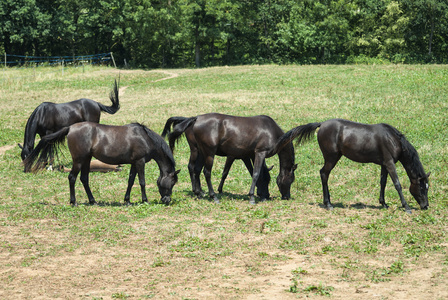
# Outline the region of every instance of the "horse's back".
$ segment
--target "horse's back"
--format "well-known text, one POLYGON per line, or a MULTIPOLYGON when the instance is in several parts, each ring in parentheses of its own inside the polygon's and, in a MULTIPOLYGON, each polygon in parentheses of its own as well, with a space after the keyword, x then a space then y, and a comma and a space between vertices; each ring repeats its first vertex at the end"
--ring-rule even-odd
POLYGON ((266 151, 272 148, 276 141, 283 133, 281 129, 271 117, 265 115, 245 117, 213 113, 198 116, 197 120, 193 128, 195 140, 204 148, 205 147, 216 149, 220 154, 232 155, 236 157, 244 156, 255 151, 266 151))
POLYGON ((229 128, 231 127, 242 130, 259 129, 274 131, 279 132, 279 134, 283 134, 282 130, 272 118, 266 115, 248 116, 248 117, 223 114, 215 113, 209 113, 207 114, 199 115, 195 125, 200 126, 214 126, 212 127, 224 126, 229 128))
POLYGON ((134 124, 120 126, 99 124, 94 122, 80 122, 70 126, 70 131, 67 137, 67 143, 70 151, 73 157, 82 157, 87 155, 91 155, 103 162, 110 164, 129 163, 137 158, 143 157, 147 154, 149 145, 147 135, 142 127, 134 124))
POLYGON ((401 149, 400 143, 395 133, 391 130, 392 126, 385 124, 366 124, 340 119, 331 119, 322 123, 318 132, 318 139, 319 145, 324 155, 340 154, 345 156, 352 160, 359 162, 368 162, 381 163, 383 159, 387 158, 396 160, 400 153, 401 149))
POLYGON ((66 127, 79 122, 88 121, 99 123, 101 111, 97 103, 89 99, 84 98, 65 103, 44 102, 39 105, 40 109, 39 119, 38 121, 43 133, 50 132, 54 132, 64 127, 66 127))

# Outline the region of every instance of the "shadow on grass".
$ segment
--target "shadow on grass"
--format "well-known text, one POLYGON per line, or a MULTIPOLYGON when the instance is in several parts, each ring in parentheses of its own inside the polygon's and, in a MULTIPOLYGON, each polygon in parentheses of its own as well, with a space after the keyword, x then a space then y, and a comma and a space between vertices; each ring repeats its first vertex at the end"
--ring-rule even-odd
MULTIPOLYGON (((359 202, 354 204, 346 205, 345 206, 342 202, 338 202, 336 203, 332 203, 332 206, 335 208, 351 208, 361 210, 367 209, 378 210, 387 210, 387 208, 385 208, 381 205, 375 205, 367 204, 359 202)), ((324 209, 326 209, 326 208, 323 203, 319 203, 318 206, 324 209)), ((412 210, 416 210, 415 206, 409 205, 412 210)), ((310 205, 313 205, 313 203, 310 203, 310 205)), ((404 208, 400 208, 403 210, 404 212, 404 208)))
MULTIPOLYGON (((216 194, 219 200, 233 200, 241 202, 248 202, 250 199, 249 195, 240 194, 225 192, 221 192, 223 193, 218 193, 216 194)), ((213 200, 209 197, 208 193, 205 193, 201 196, 200 197, 195 194, 191 191, 185 191, 186 196, 192 198, 196 200, 211 202, 213 202, 213 200)), ((274 200, 276 198, 271 197, 262 201, 258 195, 256 195, 255 198, 256 202, 259 203, 270 201, 274 200)))

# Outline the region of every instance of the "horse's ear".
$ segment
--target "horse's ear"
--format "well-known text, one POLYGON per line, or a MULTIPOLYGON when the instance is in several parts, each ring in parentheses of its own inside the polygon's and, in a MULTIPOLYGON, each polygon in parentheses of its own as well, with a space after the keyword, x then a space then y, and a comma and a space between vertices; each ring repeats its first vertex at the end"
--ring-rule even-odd
POLYGON ((173 173, 176 175, 180 173, 181 169, 177 170, 173 173))
POLYGON ((268 168, 269 173, 274 167, 274 165, 272 165, 272 166, 268 168))
POLYGON ((19 143, 18 142, 18 147, 21 149, 23 149, 23 146, 19 143))
POLYGON ((431 174, 431 172, 430 172, 426 174, 425 175, 418 178, 417 181, 419 181, 423 179, 428 179, 431 174))
POLYGON ((299 164, 294 164, 294 167, 293 165, 292 171, 295 171, 297 169, 298 165, 299 164))

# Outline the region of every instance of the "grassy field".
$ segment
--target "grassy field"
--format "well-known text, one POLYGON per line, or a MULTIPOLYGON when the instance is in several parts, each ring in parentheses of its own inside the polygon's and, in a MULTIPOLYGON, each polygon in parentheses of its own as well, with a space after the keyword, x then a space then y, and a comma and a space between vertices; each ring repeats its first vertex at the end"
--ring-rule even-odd
MULTIPOLYGON (((280 66, 269 65, 197 69, 141 70, 117 70, 105 67, 59 70, 49 68, 0 70, 0 299, 293 299, 306 297, 317 299, 448 299, 448 237, 447 161, 448 157, 448 66, 428 65, 280 66), (269 158, 267 164, 272 165, 270 189, 272 200, 252 206, 247 201, 251 180, 241 161, 236 161, 229 175, 219 204, 193 198, 187 167, 189 149, 184 137, 176 149, 175 160, 181 171, 170 206, 161 205, 156 184, 159 171, 155 162, 148 163, 146 169, 148 204, 140 204, 140 189, 136 184, 131 194, 132 206, 122 205, 130 166, 119 172, 90 174, 90 186, 99 206, 90 206, 79 179, 77 183, 78 207, 70 207, 67 173, 44 171, 35 174, 23 173, 18 143, 22 143, 26 121, 36 106, 45 101, 66 102, 81 98, 88 98, 109 105, 108 95, 119 75, 121 110, 114 115, 102 114, 101 123, 121 125, 133 122, 141 122, 160 134, 167 118, 215 112, 244 116, 268 114, 286 131, 301 124, 339 118, 368 123, 389 123, 404 133, 417 150, 426 172, 430 172, 429 210, 421 211, 409 192, 409 179, 399 162, 397 168, 405 197, 414 212, 410 215, 405 213, 390 178, 386 190, 387 211, 378 204, 380 166, 355 163, 343 158, 330 175, 329 186, 335 210, 323 210, 319 171, 324 161, 315 139, 295 149, 297 168, 289 202, 281 199, 275 180, 279 170, 278 157, 269 158)), ((216 157, 212 177, 216 190, 225 159, 216 157)), ((71 167, 70 155, 65 148, 59 163, 71 167)))

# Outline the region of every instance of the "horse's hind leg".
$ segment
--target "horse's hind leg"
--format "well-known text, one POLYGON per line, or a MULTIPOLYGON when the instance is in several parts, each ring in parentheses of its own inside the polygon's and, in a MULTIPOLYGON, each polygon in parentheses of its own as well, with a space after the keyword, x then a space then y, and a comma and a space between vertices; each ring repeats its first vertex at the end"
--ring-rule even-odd
POLYGON ((82 163, 81 170, 81 174, 80 179, 83 185, 87 195, 88 196, 89 204, 94 205, 92 204, 96 204, 96 202, 89 186, 89 179, 90 165, 91 157, 90 157, 82 163))
POLYGON ((210 199, 211 197, 215 203, 219 203, 219 201, 213 188, 211 180, 211 173, 213 165, 214 160, 214 156, 210 156, 212 155, 205 157, 204 171, 203 169, 204 176, 206 180, 209 192, 210 199))
MULTIPOLYGON (((235 160, 235 158, 228 156, 226 160, 220 183, 218 189, 218 193, 222 193, 223 190, 223 186, 232 165, 235 160)), ((249 162, 250 164, 250 159, 249 162)))
POLYGON ((388 173, 386 167, 382 165, 381 170, 380 187, 380 191, 379 202, 384 208, 388 208, 388 206, 385 202, 385 188, 386 186, 388 173))
POLYGON ((90 190, 88 182, 88 178, 90 163, 90 159, 86 160, 88 161, 82 160, 74 159, 72 169, 70 172, 68 177, 70 190, 70 204, 73 206, 77 206, 75 192, 75 185, 77 177, 81 170, 81 181, 83 185, 88 197, 91 204, 95 203, 95 201, 90 190))
POLYGON ((203 197, 204 193, 201 187, 200 178, 200 174, 202 170, 204 164, 203 157, 204 156, 200 155, 197 149, 191 149, 190 159, 189 161, 188 168, 192 186, 192 190, 195 195, 199 198, 203 197))
POLYGON ((75 165, 73 162, 73 166, 68 176, 70 192, 70 204, 73 206, 77 206, 75 192, 75 186, 76 180, 80 170, 80 165, 75 165))
POLYGON ((143 160, 136 162, 136 167, 139 178, 139 182, 141 189, 142 203, 148 202, 146 192, 145 173, 145 161, 143 160))
POLYGON ((333 209, 333 207, 330 200, 330 195, 328 185, 328 180, 330 173, 337 163, 338 161, 341 157, 341 155, 338 155, 331 158, 332 159, 325 158, 325 162, 323 167, 320 171, 321 180, 322 182, 323 196, 323 200, 325 208, 331 210, 333 209))

